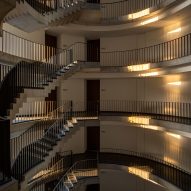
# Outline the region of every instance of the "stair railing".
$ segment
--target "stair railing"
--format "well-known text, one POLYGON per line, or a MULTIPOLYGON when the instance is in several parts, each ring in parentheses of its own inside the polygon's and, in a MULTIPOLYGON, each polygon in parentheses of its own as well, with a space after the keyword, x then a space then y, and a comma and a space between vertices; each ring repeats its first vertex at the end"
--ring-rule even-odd
POLYGON ((74 164, 70 169, 67 170, 67 171, 54 188, 53 191, 57 191, 64 190, 64 188, 69 186, 70 183, 71 187, 72 187, 73 182, 74 181, 70 180, 70 176, 76 177, 76 182, 79 179, 87 178, 91 177, 95 177, 98 176, 98 171, 97 169, 98 163, 97 159, 92 159, 88 160, 88 159, 86 160, 79 161, 75 163, 74 164))
POLYGON ((66 151, 62 152, 62 156, 61 157, 58 153, 55 157, 52 158, 50 165, 46 168, 42 170, 39 172, 29 180, 28 184, 31 185, 32 183, 32 190, 35 189, 36 185, 38 186, 38 182, 40 182, 42 184, 47 181, 50 177, 55 177, 57 178, 63 174, 72 164, 72 151, 70 150, 71 151, 66 151))
POLYGON ((13 136, 10 140, 11 156, 11 163, 13 167, 14 162, 23 148, 42 138, 44 136, 45 136, 47 129, 52 129, 52 127, 59 122, 60 122, 60 119, 62 119, 65 110, 70 110, 70 108, 67 108, 69 104, 67 102, 58 110, 57 108, 54 113, 51 110, 51 117, 50 119, 49 115, 39 120, 37 120, 37 122, 24 132, 18 136, 14 137, 13 136), (61 115, 57 116, 57 111, 61 112, 61 115))
POLYGON ((48 119, 47 117, 50 112, 54 110, 57 106, 55 101, 35 101, 31 102, 23 103, 23 104, 22 108, 20 108, 18 113, 16 114, 14 119, 13 120, 13 124, 18 123, 26 122, 29 121, 33 121, 41 119, 48 119))

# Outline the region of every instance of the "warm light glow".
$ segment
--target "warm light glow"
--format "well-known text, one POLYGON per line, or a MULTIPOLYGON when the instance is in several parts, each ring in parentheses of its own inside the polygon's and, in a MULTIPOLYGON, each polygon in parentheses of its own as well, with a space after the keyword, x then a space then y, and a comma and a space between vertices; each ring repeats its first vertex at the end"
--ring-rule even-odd
POLYGON ((167 135, 171 136, 178 139, 181 139, 181 135, 176 134, 172 133, 169 133, 168 131, 167 135))
POLYGON ((181 85, 181 81, 177 81, 175 82, 171 82, 167 83, 170 85, 179 86, 181 85))
POLYGON ((127 66, 127 67, 129 71, 142 71, 150 69, 150 63, 145 64, 135 65, 127 66))
POLYGON ((129 174, 130 173, 136 175, 144 179, 149 180, 150 174, 151 173, 147 171, 139 168, 133 167, 128 167, 129 174))
POLYGON ((164 157, 164 161, 165 161, 172 164, 177 164, 177 162, 173 159, 169 157, 165 156, 164 157))
POLYGON ((136 123, 146 125, 150 124, 149 123, 150 117, 144 117, 134 116, 130 116, 132 117, 128 117, 128 122, 132 123, 136 123))
POLYGON ((139 74, 139 76, 143 77, 156 76, 158 75, 158 72, 151 72, 149 73, 139 74))
POLYGON ((146 25, 153 22, 158 21, 159 18, 157 17, 159 16, 152 18, 144 21, 139 24, 144 25, 146 25))
POLYGON ((141 127, 148 129, 155 130, 159 131, 160 129, 160 127, 152 125, 141 125, 141 127))
POLYGON ((168 32, 168 34, 181 32, 181 28, 181 27, 168 32))
POLYGON ((136 19, 147 15, 150 14, 150 10, 148 7, 147 9, 134 13, 128 15, 128 19, 136 19))

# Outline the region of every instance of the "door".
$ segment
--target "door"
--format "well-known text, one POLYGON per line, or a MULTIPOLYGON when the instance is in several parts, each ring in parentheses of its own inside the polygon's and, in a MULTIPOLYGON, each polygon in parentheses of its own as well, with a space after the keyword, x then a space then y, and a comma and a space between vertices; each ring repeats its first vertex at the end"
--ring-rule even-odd
POLYGON ((100 127, 98 126, 90 126, 92 127, 87 127, 87 151, 99 151, 100 149, 100 127))
POLYGON ((88 40, 87 43, 87 61, 92 62, 99 62, 100 60, 100 39, 96 40, 88 40))
POLYGON ((87 80, 87 86, 86 88, 87 94, 86 98, 87 96, 87 111, 92 113, 92 115, 95 111, 95 115, 98 111, 99 112, 100 95, 100 80, 87 80))

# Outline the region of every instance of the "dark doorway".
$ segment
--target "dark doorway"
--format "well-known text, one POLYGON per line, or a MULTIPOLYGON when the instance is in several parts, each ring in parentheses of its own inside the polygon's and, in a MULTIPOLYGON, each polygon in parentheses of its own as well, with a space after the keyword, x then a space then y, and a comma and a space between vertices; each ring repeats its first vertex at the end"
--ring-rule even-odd
POLYGON ((46 44, 45 52, 45 56, 47 60, 51 57, 55 55, 56 54, 57 42, 57 38, 58 37, 47 34, 45 34, 45 46, 46 44))
POLYGON ((88 3, 93 3, 100 4, 100 0, 87 0, 88 3))
POLYGON ((99 62, 100 60, 100 39, 96 40, 88 40, 87 43, 87 61, 92 62, 99 62))
POLYGON ((99 151, 100 149, 100 127, 98 126, 90 126, 92 127, 87 127, 87 151, 99 151))
POLYGON ((45 98, 45 101, 48 102, 50 103, 47 103, 47 107, 49 107, 47 109, 50 113, 53 109, 54 111, 57 107, 57 86, 54 90, 50 90, 52 91, 47 95, 49 96, 45 98))
POLYGON ((87 80, 87 85, 86 89, 87 93, 87 111, 92 113, 93 115, 93 112, 99 112, 99 108, 100 96, 100 80, 87 80))
POLYGON ((90 184, 92 185, 87 185, 86 190, 87 191, 100 191, 100 184, 90 184))

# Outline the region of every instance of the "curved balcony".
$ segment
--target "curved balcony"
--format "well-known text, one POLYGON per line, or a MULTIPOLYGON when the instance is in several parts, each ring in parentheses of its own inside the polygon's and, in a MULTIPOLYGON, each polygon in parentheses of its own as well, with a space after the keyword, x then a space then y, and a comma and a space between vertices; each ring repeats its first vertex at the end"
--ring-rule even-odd
POLYGON ((128 29, 132 28, 141 27, 146 24, 152 23, 165 18, 170 15, 173 15, 185 8, 190 6, 190 2, 184 1, 185 2, 180 2, 176 0, 147 0, 141 1, 125 0, 108 3, 95 4, 84 1, 56 0, 48 0, 44 1, 38 0, 33 1, 29 0, 20 1, 17 5, 17 9, 11 12, 6 16, 5 21, 25 31, 30 32, 40 28, 49 26, 54 28, 54 26, 63 26, 69 23, 73 26, 75 25, 75 28, 92 31, 111 31, 128 29), (27 19, 31 19, 35 26, 27 26, 27 19), (153 21, 153 16, 156 16, 157 13, 157 19, 153 21), (22 20, 22 23, 16 22, 18 20, 22 20), (118 24, 123 24, 121 26, 118 24))
MULTIPOLYGON (((108 168, 114 172, 117 169, 124 169, 127 174, 135 175, 135 177, 138 177, 145 181, 148 185, 150 181, 151 182, 162 187, 158 189, 160 190, 166 189, 174 186, 179 189, 190 191, 190 180, 191 178, 189 173, 183 171, 174 165, 162 160, 158 160, 158 159, 152 156, 143 154, 136 152, 125 150, 119 149, 103 148, 100 152, 94 153, 94 159, 90 159, 88 153, 77 154, 72 155, 73 161, 73 165, 65 172, 62 171, 65 169, 64 160, 67 164, 68 156, 63 156, 62 158, 49 168, 49 172, 41 171, 41 182, 33 185, 30 189, 31 191, 38 188, 39 191, 43 190, 43 185, 49 181, 44 179, 45 177, 50 176, 57 174, 51 181, 54 180, 59 179, 59 180, 54 188, 51 188, 55 191, 60 190, 77 190, 81 184, 85 184, 85 180, 86 181, 91 178, 97 176, 101 179, 97 182, 101 184, 104 183, 101 181, 103 177, 102 172, 109 164, 108 168), (64 172, 62 174, 58 175, 60 171, 64 172), (164 181, 170 182, 165 184, 164 181), (97 170, 99 164, 99 172, 97 170)), ((136 186, 136 188, 140 186, 137 182, 130 184, 136 186)), ((118 186, 119 186, 115 180, 113 180, 118 186)), ((127 182, 130 179, 126 179, 127 182)))

